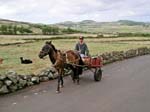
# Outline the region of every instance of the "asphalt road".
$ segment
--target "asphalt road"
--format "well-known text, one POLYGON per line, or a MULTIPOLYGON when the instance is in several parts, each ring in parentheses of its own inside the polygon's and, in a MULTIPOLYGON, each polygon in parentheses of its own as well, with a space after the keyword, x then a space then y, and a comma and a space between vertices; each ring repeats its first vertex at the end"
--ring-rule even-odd
POLYGON ((56 80, 42 83, 43 84, 38 85, 4 96, 0 96, 0 112, 150 112, 150 56, 141 56, 143 57, 138 57, 119 62, 114 63, 103 67, 104 72, 103 73, 103 77, 101 82, 93 82, 93 74, 90 72, 86 72, 82 75, 81 80, 81 84, 79 85, 73 84, 70 77, 65 77, 65 86, 63 89, 61 94, 57 94, 55 93, 57 81, 56 80))

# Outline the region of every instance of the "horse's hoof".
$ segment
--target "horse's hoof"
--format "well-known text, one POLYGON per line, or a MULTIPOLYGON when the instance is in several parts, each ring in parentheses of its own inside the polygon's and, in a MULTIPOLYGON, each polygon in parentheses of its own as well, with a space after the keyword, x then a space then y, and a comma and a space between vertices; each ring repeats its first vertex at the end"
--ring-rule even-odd
POLYGON ((60 88, 63 88, 65 86, 61 85, 60 84, 60 88))
POLYGON ((57 94, 61 93, 61 91, 56 91, 57 94))

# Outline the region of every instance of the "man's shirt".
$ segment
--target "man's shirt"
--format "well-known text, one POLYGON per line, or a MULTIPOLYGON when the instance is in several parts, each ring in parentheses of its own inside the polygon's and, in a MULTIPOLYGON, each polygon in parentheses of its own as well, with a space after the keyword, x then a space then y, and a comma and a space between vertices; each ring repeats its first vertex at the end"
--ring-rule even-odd
POLYGON ((75 47, 75 51, 76 50, 80 52, 80 54, 88 55, 89 51, 87 46, 86 43, 83 43, 81 44, 78 42, 75 47))

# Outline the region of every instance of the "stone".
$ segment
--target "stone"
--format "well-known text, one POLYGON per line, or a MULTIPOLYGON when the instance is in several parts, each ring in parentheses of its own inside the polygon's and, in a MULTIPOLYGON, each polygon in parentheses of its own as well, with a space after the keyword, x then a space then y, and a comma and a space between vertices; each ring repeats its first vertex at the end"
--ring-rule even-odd
POLYGON ((51 71, 49 72, 55 73, 58 71, 53 67, 52 67, 48 69, 51 71))
POLYGON ((16 85, 14 84, 13 84, 9 86, 10 91, 13 92, 17 91, 18 89, 17 83, 16 85))
POLYGON ((138 48, 138 54, 139 56, 149 54, 149 49, 146 47, 140 47, 142 48, 138 48))
POLYGON ((0 83, 0 89, 3 85, 3 82, 1 80, 0 83))
POLYGON ((138 54, 136 49, 132 49, 125 52, 125 57, 123 58, 131 58, 137 56, 138 54))
POLYGON ((112 58, 113 56, 112 61, 112 62, 117 61, 123 60, 124 58, 124 52, 122 51, 113 51, 112 54, 112 58))
POLYGON ((2 81, 6 79, 6 75, 4 75, 0 74, 0 80, 2 81))
POLYGON ((103 64, 105 65, 111 63, 113 61, 109 60, 103 60, 103 64))
POLYGON ((39 78, 41 82, 48 81, 49 80, 48 76, 44 76, 39 78))
POLYGON ((54 80, 55 79, 58 77, 58 72, 57 72, 53 73, 54 80))
POLYGON ((0 94, 4 94, 9 93, 9 91, 6 85, 3 85, 0 89, 0 94))
POLYGON ((4 83, 8 86, 10 86, 13 82, 10 80, 5 80, 4 83))
POLYGON ((27 81, 27 86, 31 86, 35 84, 34 83, 30 81, 27 81))
POLYGON ((19 79, 18 83, 18 87, 21 88, 26 86, 27 85, 27 81, 23 79, 19 79))
POLYGON ((52 79, 56 78, 55 74, 57 71, 55 68, 51 67, 52 68, 47 68, 41 71, 40 75, 39 73, 38 75, 40 79, 40 81, 47 81, 48 79, 52 79))
POLYGON ((18 82, 19 78, 19 77, 16 72, 12 71, 8 71, 6 74, 7 78, 9 79, 15 84, 18 82))
POLYGON ((100 56, 105 60, 110 60, 108 59, 112 58, 112 53, 105 52, 107 53, 104 53, 100 56))
POLYGON ((54 79, 55 78, 53 73, 51 72, 48 73, 48 78, 50 79, 54 79))
POLYGON ((23 75, 22 78, 22 79, 27 80, 28 78, 28 76, 27 75, 23 75))
POLYGON ((35 76, 31 78, 31 80, 32 82, 37 84, 41 82, 40 81, 39 77, 35 76))
POLYGON ((38 75, 39 77, 43 77, 48 75, 48 72, 44 70, 39 74, 38 75))
POLYGON ((23 75, 23 79, 26 80, 31 80, 32 76, 30 75, 23 75))

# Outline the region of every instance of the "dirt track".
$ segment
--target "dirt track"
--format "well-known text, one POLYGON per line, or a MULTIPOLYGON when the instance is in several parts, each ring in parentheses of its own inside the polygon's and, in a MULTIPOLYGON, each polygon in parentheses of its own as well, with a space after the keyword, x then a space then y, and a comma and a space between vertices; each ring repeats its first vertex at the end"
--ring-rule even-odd
POLYGON ((93 76, 90 72, 86 72, 82 75, 81 80, 81 84, 77 85, 73 84, 70 77, 65 77, 65 86, 63 89, 61 94, 56 94, 55 91, 57 82, 56 80, 48 82, 19 91, 15 93, 3 96, 0 96, 0 112, 149 112, 150 110, 150 56, 143 56, 108 65, 103 68, 104 72, 103 73, 103 77, 101 82, 93 82, 93 76))

